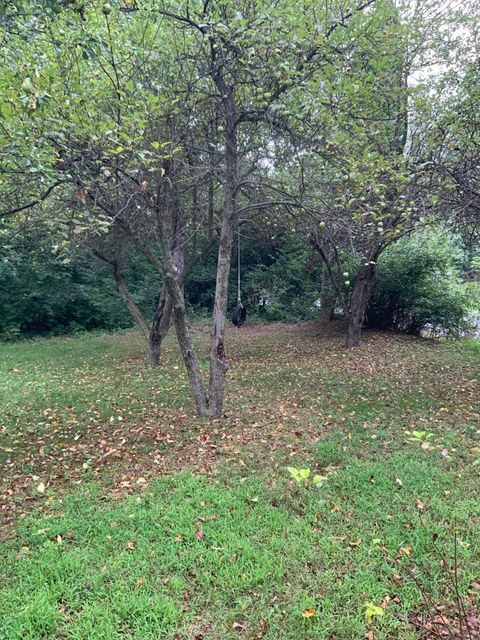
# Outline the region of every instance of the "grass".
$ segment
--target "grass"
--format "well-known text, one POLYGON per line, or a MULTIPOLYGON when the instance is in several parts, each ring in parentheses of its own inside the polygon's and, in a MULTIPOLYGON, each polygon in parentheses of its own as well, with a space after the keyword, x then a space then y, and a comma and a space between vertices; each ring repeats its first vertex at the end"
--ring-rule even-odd
MULTIPOLYGON (((479 436, 479 359, 473 343, 436 342, 381 334, 367 334, 364 345, 353 353, 343 350, 341 334, 313 325, 292 327, 248 327, 229 336, 231 366, 224 418, 211 424, 194 417, 180 360, 172 340, 166 347, 163 367, 155 372, 144 367, 141 340, 134 334, 84 336, 0 346, 0 461, 2 465, 1 511, 5 525, 0 574, 0 639, 141 640, 317 639, 354 640, 361 638, 414 640, 428 635, 438 605, 455 627, 453 562, 457 547, 459 585, 471 618, 477 620, 480 567, 479 436), (327 478, 319 487, 310 481, 295 483, 285 467, 306 467, 327 478), (429 448, 404 434, 408 429, 432 433, 429 448), (368 625, 364 615, 369 602, 383 610, 368 625), (419 584, 431 606, 424 604, 419 584)), ((204 348, 206 337, 200 329, 196 340, 204 348)))

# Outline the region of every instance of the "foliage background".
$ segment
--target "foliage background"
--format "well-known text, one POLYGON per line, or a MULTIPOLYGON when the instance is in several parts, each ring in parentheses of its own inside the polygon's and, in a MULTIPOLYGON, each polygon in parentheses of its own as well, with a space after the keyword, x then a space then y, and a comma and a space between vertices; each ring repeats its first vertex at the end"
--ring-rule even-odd
MULTIPOLYGON (((88 250, 79 248, 68 254, 54 249, 54 232, 40 228, 13 237, 0 249, 0 336, 5 339, 74 333, 86 330, 112 330, 132 327, 132 321, 118 296, 109 266, 96 259, 88 250)), ((440 332, 454 334, 467 329, 466 317, 480 307, 478 286, 474 281, 466 282, 460 276, 476 263, 462 248, 461 239, 442 227, 412 235, 389 248, 379 260, 379 283, 368 309, 366 325, 371 328, 418 334, 428 327, 436 327, 440 332)), ((322 278, 322 265, 318 255, 299 235, 284 233, 272 239, 262 235, 244 233, 242 239, 242 294, 250 318, 256 322, 286 321, 293 322, 322 318, 320 306, 333 298, 328 278, 322 278)), ((213 304, 216 271, 215 250, 211 250, 196 266, 186 286, 186 296, 193 318, 202 318, 209 314, 213 304)), ((148 317, 153 314, 161 282, 143 257, 131 252, 126 269, 126 278, 135 301, 148 317)), ((230 283, 230 299, 232 308, 236 301, 237 269, 235 253, 230 283)), ((351 280, 355 277, 355 262, 351 259, 351 280)))

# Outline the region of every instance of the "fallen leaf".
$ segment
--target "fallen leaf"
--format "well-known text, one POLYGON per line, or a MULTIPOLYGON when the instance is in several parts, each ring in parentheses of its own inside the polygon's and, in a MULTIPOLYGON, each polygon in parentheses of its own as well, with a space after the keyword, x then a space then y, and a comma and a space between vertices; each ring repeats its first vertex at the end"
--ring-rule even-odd
POLYGON ((232 626, 233 629, 240 629, 244 630, 246 628, 245 625, 242 624, 238 622, 234 622, 232 626))
POLYGON ((314 608, 307 608, 302 611, 302 617, 306 618, 310 618, 315 616, 316 614, 316 609, 314 608))

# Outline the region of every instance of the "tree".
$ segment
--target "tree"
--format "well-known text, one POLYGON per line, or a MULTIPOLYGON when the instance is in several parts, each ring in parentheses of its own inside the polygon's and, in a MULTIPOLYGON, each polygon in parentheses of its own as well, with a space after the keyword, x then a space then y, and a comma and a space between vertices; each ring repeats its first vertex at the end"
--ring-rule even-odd
POLYGON ((303 2, 301 9, 288 2, 220 4, 197 2, 187 7, 170 3, 161 7, 161 14, 170 20, 177 30, 193 34, 196 40, 199 77, 206 78, 214 92, 212 97, 220 123, 218 129, 223 138, 222 162, 223 168, 223 204, 221 216, 216 288, 212 323, 209 389, 205 390, 186 322, 185 306, 172 269, 167 269, 166 283, 174 300, 174 314, 178 337, 200 415, 219 417, 223 404, 225 377, 228 367, 225 343, 225 322, 234 226, 240 215, 273 205, 296 206, 296 201, 288 197, 279 200, 277 192, 272 198, 271 184, 257 178, 269 172, 264 170, 269 161, 272 129, 278 113, 282 108, 281 97, 294 88, 300 89, 304 79, 309 77, 312 67, 324 64, 324 60, 333 49, 329 38, 341 28, 345 28, 354 14, 367 8, 372 2, 367 2, 329 9, 319 19, 317 3, 303 2), (240 206, 240 199, 247 201, 240 206))
MULTIPOLYGON (((295 200, 280 194, 272 183, 271 160, 275 122, 289 115, 282 112, 282 96, 301 89, 315 69, 330 64, 330 57, 343 57, 338 47, 350 39, 348 27, 356 14, 368 9, 373 2, 326 4, 321 15, 316 2, 303 1, 301 11, 287 2, 224 4, 196 2, 188 6, 147 2, 130 7, 89 2, 71 3, 62 9, 53 1, 44 3, 45 14, 22 23, 21 33, 9 32, 18 57, 9 63, 4 79, 9 96, 7 140, 15 163, 10 175, 17 171, 24 182, 10 193, 14 200, 20 193, 23 203, 32 183, 23 179, 27 172, 35 173, 43 189, 34 188, 29 206, 56 194, 52 210, 60 217, 66 216, 78 233, 112 232, 107 259, 133 315, 141 325, 143 321, 130 303, 119 264, 125 239, 151 259, 162 275, 166 295, 172 299, 176 330, 199 414, 217 417, 222 411, 227 360, 225 344, 225 325, 233 234, 239 217, 272 207, 298 206, 295 200), (208 392, 204 387, 187 320, 183 287, 187 271, 178 265, 191 263, 184 256, 186 244, 198 246, 198 239, 214 239, 212 226, 219 226, 216 291, 213 311, 208 392), (207 226, 195 205, 200 188, 206 194, 207 226), (143 236, 154 228, 159 252, 143 236), (214 202, 222 202, 217 221, 214 202), (26 47, 23 39, 29 28, 30 41, 26 47), (187 198, 178 187, 187 185, 187 198), (64 46, 67 33, 72 44, 64 46), (161 51, 156 39, 162 34, 161 51), (219 183, 217 198, 211 197, 219 183)), ((17 3, 23 16, 24 3, 17 3)))
MULTIPOLYGON (((19 59, 11 63, 5 78, 11 95, 6 130, 11 153, 5 156, 5 169, 13 203, 3 214, 9 216, 24 210, 32 210, 48 199, 50 216, 73 231, 77 238, 85 237, 97 256, 109 264, 121 297, 146 339, 150 364, 158 364, 161 343, 170 323, 171 299, 165 286, 159 294, 159 302, 150 326, 130 294, 124 275, 125 261, 132 250, 142 252, 162 279, 164 267, 154 239, 158 231, 175 256, 175 263, 182 285, 195 261, 201 254, 202 243, 207 246, 213 242, 213 165, 209 160, 202 167, 208 118, 199 118, 203 105, 196 103, 196 124, 192 126, 192 86, 195 80, 190 74, 186 52, 158 22, 152 23, 148 14, 135 14, 134 18, 105 6, 61 13, 53 18, 43 17, 41 33, 34 40, 32 50, 25 51, 35 63, 33 73, 28 76, 28 66, 22 63, 23 82, 18 86, 19 59), (32 186, 24 176, 33 173, 46 187, 40 195, 28 196, 32 186), (164 49, 161 54, 155 49, 159 31, 163 34, 164 49), (62 42, 68 32, 76 46, 67 48, 62 42), (23 182, 12 187, 12 178, 17 172, 23 182)), ((16 47, 24 44, 12 35, 16 47)))
POLYGON ((389 245, 435 218, 439 211, 437 203, 440 177, 438 162, 441 152, 435 126, 429 119, 428 102, 432 100, 432 92, 440 88, 432 82, 411 83, 411 79, 423 65, 439 64, 444 61, 443 41, 438 30, 446 24, 445 16, 419 14, 407 17, 389 0, 377 3, 371 12, 357 15, 355 37, 345 53, 342 64, 327 66, 321 76, 313 78, 309 90, 320 89, 324 100, 318 100, 294 130, 293 142, 305 188, 301 201, 310 218, 304 228, 324 261, 338 300, 348 321, 347 347, 359 346, 366 309, 377 282, 377 260, 389 245))
POLYGON ((480 164, 480 122, 479 117, 480 93, 479 89, 480 73, 480 65, 478 59, 472 58, 472 52, 467 50, 464 54, 463 60, 469 62, 460 68, 449 69, 444 83, 455 84, 456 92, 445 92, 441 111, 431 114, 436 123, 442 146, 442 154, 438 161, 438 167, 442 177, 439 193, 440 201, 443 211, 443 218, 449 222, 452 229, 460 232, 471 257, 474 255, 480 241, 480 176, 478 168, 480 164))

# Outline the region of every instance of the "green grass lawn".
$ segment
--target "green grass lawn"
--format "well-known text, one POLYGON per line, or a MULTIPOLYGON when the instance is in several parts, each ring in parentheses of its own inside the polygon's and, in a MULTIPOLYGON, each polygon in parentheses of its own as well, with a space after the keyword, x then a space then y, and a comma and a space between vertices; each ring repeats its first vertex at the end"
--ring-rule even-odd
MULTIPOLYGON (((477 633, 480 586, 480 447, 480 361, 477 343, 436 342, 383 334, 367 334, 361 349, 346 352, 340 331, 311 324, 295 326, 246 327, 229 335, 230 370, 224 418, 210 423, 194 417, 184 373, 173 339, 168 342, 160 370, 145 368, 141 339, 135 334, 93 335, 0 345, 0 512, 3 524, 0 575, 0 639, 143 640, 227 640, 235 638, 277 640, 379 640, 469 636, 460 626, 455 594, 455 577, 473 633, 477 633), (309 468, 310 478, 298 484, 286 468, 309 468), (312 482, 313 475, 323 476, 319 485, 312 482)), ((206 331, 198 329, 198 345, 206 352, 206 331)))

